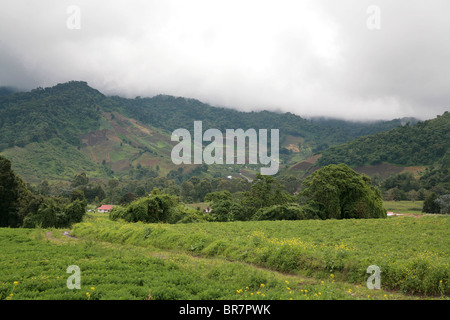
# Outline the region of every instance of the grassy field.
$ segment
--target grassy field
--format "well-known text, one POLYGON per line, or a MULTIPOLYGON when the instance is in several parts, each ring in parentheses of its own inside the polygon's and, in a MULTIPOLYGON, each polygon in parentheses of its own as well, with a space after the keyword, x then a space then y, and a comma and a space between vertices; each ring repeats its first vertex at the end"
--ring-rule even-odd
MULTIPOLYGON (((388 212, 393 212, 399 214, 422 214, 423 201, 383 201, 383 205, 388 212)), ((190 207, 196 209, 196 208, 205 209, 211 206, 205 202, 200 202, 186 205, 190 207)))
POLYGON ((383 204, 387 211, 390 212, 398 213, 403 214, 422 214, 423 202, 424 201, 383 201, 383 204))
POLYGON ((320 299, 443 299, 449 295, 449 216, 397 217, 378 220, 276 221, 182 224, 174 225, 112 222, 103 214, 94 214, 86 217, 84 222, 74 226, 71 232, 77 239, 65 237, 60 230, 0 228, 0 299, 153 299, 157 300, 182 299, 207 300, 230 299, 297 300, 320 299), (368 275, 365 271, 370 264, 381 267, 381 290, 370 290, 365 286, 368 275), (81 289, 68 289, 66 283, 69 275, 66 271, 69 265, 78 265, 81 271, 81 289))

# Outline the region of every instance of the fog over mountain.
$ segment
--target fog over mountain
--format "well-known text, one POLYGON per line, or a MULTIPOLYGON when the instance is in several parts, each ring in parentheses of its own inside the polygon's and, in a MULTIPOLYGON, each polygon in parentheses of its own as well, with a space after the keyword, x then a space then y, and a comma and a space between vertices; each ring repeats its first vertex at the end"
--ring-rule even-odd
POLYGON ((117 1, 49 1, 4 0, 0 14, 0 85, 27 90, 40 86, 45 87, 72 80, 81 80, 107 94, 129 97, 165 94, 195 98, 210 104, 246 111, 262 109, 294 113, 304 117, 322 116, 356 120, 390 119, 404 117, 429 119, 449 109, 450 43, 447 39, 450 29, 450 2, 446 0, 421 1, 417 0, 349 0, 217 1, 213 0, 117 1))

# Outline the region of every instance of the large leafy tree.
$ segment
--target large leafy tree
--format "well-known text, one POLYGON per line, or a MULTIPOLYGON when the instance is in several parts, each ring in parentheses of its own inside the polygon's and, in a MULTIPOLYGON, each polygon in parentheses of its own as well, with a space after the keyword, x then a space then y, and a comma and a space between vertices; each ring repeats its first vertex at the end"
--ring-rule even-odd
POLYGON ((89 179, 86 174, 87 173, 82 172, 82 173, 75 175, 75 176, 71 183, 71 187, 73 188, 86 185, 89 183, 89 179))
POLYGON ((282 186, 274 177, 265 175, 257 174, 254 179, 251 186, 251 191, 244 193, 245 196, 242 201, 247 206, 251 206, 257 209, 274 205, 279 205, 291 202, 295 202, 295 198, 282 190, 282 186))
POLYGON ((386 212, 382 204, 381 194, 379 190, 373 187, 370 180, 367 176, 359 174, 345 164, 330 165, 316 171, 303 182, 304 189, 300 194, 305 204, 319 214, 320 218, 324 219, 333 218, 337 219, 354 218, 381 218, 386 217, 386 212))
POLYGON ((271 176, 257 174, 252 183, 250 191, 239 192, 234 198, 228 190, 209 193, 205 196, 205 200, 211 202, 212 214, 218 221, 251 220, 249 219, 262 220, 269 220, 294 219, 299 218, 298 212, 288 206, 296 205, 297 198, 282 190, 282 186, 276 179, 271 176))
POLYGON ((30 196, 30 193, 21 179, 14 172, 11 167, 11 162, 7 159, 1 156, 0 157, 0 227, 19 227, 23 220, 23 215, 21 210, 22 202, 26 202, 26 198, 30 196))
POLYGON ((15 174, 11 167, 11 162, 0 155, 0 227, 25 227, 32 228, 38 225, 45 227, 66 227, 73 223, 80 222, 85 214, 86 208, 86 203, 83 192, 79 190, 74 190, 70 199, 32 195, 20 177, 15 174))

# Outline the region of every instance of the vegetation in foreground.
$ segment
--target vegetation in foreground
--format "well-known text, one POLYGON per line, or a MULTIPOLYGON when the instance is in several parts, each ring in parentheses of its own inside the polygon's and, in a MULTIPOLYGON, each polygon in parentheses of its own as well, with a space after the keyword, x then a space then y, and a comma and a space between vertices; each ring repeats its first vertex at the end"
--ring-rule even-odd
MULTIPOLYGON (((217 255, 204 257, 174 250, 165 250, 149 245, 134 245, 125 241, 104 242, 82 238, 75 239, 66 237, 62 234, 63 229, 21 229, 0 228, 0 267, 2 271, 0 275, 0 300, 116 300, 120 299, 133 300, 149 299, 154 300, 218 300, 222 299, 251 300, 320 300, 337 299, 341 300, 432 299, 439 299, 443 297, 410 296, 403 293, 382 290, 369 290, 365 285, 342 282, 338 273, 327 273, 327 277, 307 277, 297 274, 289 274, 276 272, 240 261, 231 261, 217 255), (81 289, 67 289, 67 280, 71 274, 66 272, 69 265, 78 265, 81 271, 81 289)), ((94 218, 89 218, 85 223, 105 228, 106 216, 94 218)), ((136 223, 126 225, 136 227, 136 223)), ((225 226, 231 223, 220 223, 225 226)))
MULTIPOLYGON (((211 202, 213 221, 281 220, 371 218, 385 218, 386 214, 379 189, 372 186, 370 178, 359 174, 344 164, 327 166, 315 172, 303 181, 304 188, 297 196, 287 192, 274 177, 257 174, 248 191, 239 192, 233 195, 229 191, 211 192, 204 188, 199 188, 205 193, 204 199, 211 202)), ((76 188, 71 191, 70 198, 35 195, 29 190, 20 177, 14 173, 9 160, 0 156, 0 227, 67 227, 81 220, 86 211, 87 203, 84 191, 76 188)), ((199 214, 182 204, 177 197, 154 189, 148 197, 137 198, 131 194, 126 194, 121 201, 122 206, 116 206, 111 215, 112 219, 123 219, 130 222, 140 221, 173 223, 203 220, 210 221, 211 219, 199 218, 199 214)), ((79 185, 78 180, 83 184, 89 178, 79 174, 74 182, 79 185)))
POLYGON ((246 221, 179 224, 129 223, 122 221, 110 221, 106 216, 74 225, 72 232, 76 236, 95 241, 102 241, 146 247, 156 247, 166 250, 173 250, 205 257, 221 257, 234 261, 244 262, 286 273, 299 273, 326 279, 333 273, 338 280, 364 285, 367 278, 367 266, 376 265, 381 269, 383 288, 405 292, 433 296, 449 296, 449 244, 450 216, 427 215, 420 218, 408 217, 398 217, 383 219, 310 220, 296 221, 246 221))

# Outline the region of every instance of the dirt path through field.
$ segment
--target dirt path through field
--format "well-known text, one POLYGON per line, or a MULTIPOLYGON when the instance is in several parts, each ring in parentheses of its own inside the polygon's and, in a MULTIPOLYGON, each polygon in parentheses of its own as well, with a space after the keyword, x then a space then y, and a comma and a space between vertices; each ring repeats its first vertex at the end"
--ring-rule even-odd
MULTIPOLYGON (((46 234, 46 237, 51 240, 54 241, 61 241, 61 239, 58 239, 53 236, 53 232, 52 231, 48 231, 46 234)), ((69 238, 74 239, 79 239, 75 237, 70 235, 70 231, 66 230, 62 232, 63 235, 69 238)))

